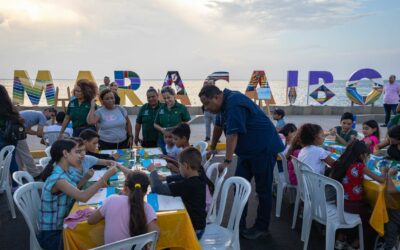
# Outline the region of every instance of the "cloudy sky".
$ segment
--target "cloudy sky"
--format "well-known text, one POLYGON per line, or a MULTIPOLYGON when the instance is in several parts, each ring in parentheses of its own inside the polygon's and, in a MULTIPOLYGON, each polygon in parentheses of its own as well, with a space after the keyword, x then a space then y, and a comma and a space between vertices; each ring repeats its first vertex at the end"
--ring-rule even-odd
POLYGON ((332 72, 336 79, 347 79, 353 71, 368 66, 379 71, 385 78, 390 74, 400 75, 400 1, 394 0, 189 0, 57 0, 0 0, 0 78, 12 78, 14 69, 26 69, 33 78, 39 68, 51 70, 53 78, 75 79, 78 70, 91 70, 96 78, 113 74, 114 69, 133 70, 145 79, 163 79, 168 70, 179 70, 183 79, 204 79, 208 74, 218 70, 229 70, 232 79, 248 79, 254 69, 265 70, 270 79, 286 79, 287 70, 299 70, 301 79, 306 79, 309 70, 327 70, 332 72))

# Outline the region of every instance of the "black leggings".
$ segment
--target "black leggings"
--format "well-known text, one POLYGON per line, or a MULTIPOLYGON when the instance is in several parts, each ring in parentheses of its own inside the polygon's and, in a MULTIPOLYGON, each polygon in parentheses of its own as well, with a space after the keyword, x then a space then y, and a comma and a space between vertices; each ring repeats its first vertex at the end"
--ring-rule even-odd
POLYGON ((102 150, 119 149, 124 149, 131 148, 128 146, 129 142, 129 138, 127 138, 127 139, 121 142, 115 143, 111 143, 100 140, 99 141, 99 149, 102 150))

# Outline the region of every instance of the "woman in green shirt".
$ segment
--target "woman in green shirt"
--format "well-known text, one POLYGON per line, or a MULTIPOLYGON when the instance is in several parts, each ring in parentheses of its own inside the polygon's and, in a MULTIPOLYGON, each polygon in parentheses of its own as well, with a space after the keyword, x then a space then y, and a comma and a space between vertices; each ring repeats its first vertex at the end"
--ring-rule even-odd
POLYGON ((158 146, 162 149, 165 155, 165 144, 163 134, 167 128, 175 127, 183 122, 188 122, 190 119, 190 115, 186 107, 176 101, 175 92, 171 87, 165 87, 160 91, 166 104, 160 108, 156 116, 154 124, 154 128, 159 131, 158 146))
POLYGON ((61 138, 66 128, 70 121, 72 121, 73 133, 73 137, 78 137, 81 131, 89 128, 90 129, 96 130, 95 126, 87 124, 87 117, 91 107, 91 102, 96 96, 98 92, 98 88, 95 83, 86 79, 78 80, 73 90, 73 94, 75 98, 69 102, 67 109, 66 115, 63 122, 59 137, 61 138))

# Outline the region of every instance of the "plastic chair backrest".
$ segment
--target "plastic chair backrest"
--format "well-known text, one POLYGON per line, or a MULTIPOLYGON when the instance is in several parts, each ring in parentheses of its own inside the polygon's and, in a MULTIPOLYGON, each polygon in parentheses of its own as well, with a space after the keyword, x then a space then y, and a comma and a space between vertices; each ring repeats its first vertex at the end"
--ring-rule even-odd
POLYGON ((194 142, 193 147, 198 148, 202 155, 204 154, 202 153, 205 153, 207 149, 208 145, 208 143, 204 141, 199 141, 195 143, 194 142))
POLYGON ((305 197, 305 202, 311 203, 311 212, 314 218, 320 221, 325 222, 327 221, 327 205, 329 204, 326 199, 326 186, 332 186, 336 191, 336 201, 338 221, 341 224, 347 224, 344 218, 344 193, 343 186, 337 181, 328 177, 315 173, 314 172, 304 168, 299 169, 302 173, 304 183, 305 197))
POLYGON ((51 159, 51 157, 42 157, 41 159, 40 157, 39 163, 44 169, 50 161, 51 159))
POLYGON ((47 156, 47 157, 51 157, 50 150, 51 150, 51 146, 48 146, 45 150, 45 152, 47 156))
POLYGON ((226 167, 221 174, 218 168, 219 163, 214 163, 207 169, 206 173, 207 177, 214 183, 214 192, 212 198, 212 202, 207 215, 207 221, 212 223, 215 219, 217 215, 217 210, 216 205, 218 197, 220 191, 225 177, 228 169, 226 167), (214 175, 215 177, 216 178, 212 178, 214 175), (214 174, 215 171, 215 175, 214 174))
POLYGON ((91 249, 94 250, 119 250, 123 249, 130 250, 135 244, 134 250, 143 250, 141 249, 155 250, 156 248, 157 238, 158 232, 154 231, 152 232, 136 236, 126 239, 115 242, 102 246, 95 248, 91 249), (151 247, 147 247, 145 246, 150 243, 151 243, 151 247))
POLYGON ((282 163, 283 171, 286 183, 289 184, 290 184, 290 182, 288 170, 288 164, 287 159, 284 153, 280 153, 278 154, 281 159, 282 163))
POLYGON ((24 171, 17 171, 13 173, 12 177, 14 181, 19 185, 17 186, 21 186, 27 183, 34 182, 34 180, 33 178, 28 172, 24 171), (24 184, 24 180, 25 178, 25 182, 24 184))
POLYGON ((39 215, 41 198, 40 197, 40 191, 42 190, 44 183, 42 182, 32 182, 23 185, 16 190, 13 197, 14 201, 21 213, 23 215, 30 232, 30 249, 40 249, 40 246, 37 240, 36 236, 39 231, 39 225, 38 221, 39 215))
POLYGON ((9 185, 10 171, 10 166, 12 158, 12 154, 16 146, 10 145, 7 146, 3 147, 0 152, 0 187, 4 185, 9 185))
POLYGON ((207 171, 207 170, 211 164, 211 162, 214 157, 213 153, 210 157, 203 165, 204 170, 207 171))
POLYGON ((297 181, 297 190, 299 193, 302 201, 303 200, 304 202, 304 183, 302 178, 302 174, 300 170, 300 167, 303 163, 295 157, 293 156, 291 156, 291 158, 293 165, 297 181))
POLYGON ((233 201, 231 209, 227 226, 228 230, 232 231, 232 237, 231 242, 235 242, 237 237, 239 236, 239 225, 243 210, 248 200, 249 196, 251 192, 251 186, 249 182, 245 179, 241 177, 235 176, 227 179, 224 183, 222 189, 221 197, 218 210, 216 219, 214 223, 217 225, 221 225, 225 210, 226 202, 228 198, 229 189, 232 185, 234 188, 234 194, 233 201))
MULTIPOLYGON (((50 132, 46 132, 43 134, 43 138, 47 145, 51 146, 58 138, 60 132, 56 131, 52 131, 50 132)), ((70 137, 68 133, 64 132, 62 138, 66 138, 70 137)))

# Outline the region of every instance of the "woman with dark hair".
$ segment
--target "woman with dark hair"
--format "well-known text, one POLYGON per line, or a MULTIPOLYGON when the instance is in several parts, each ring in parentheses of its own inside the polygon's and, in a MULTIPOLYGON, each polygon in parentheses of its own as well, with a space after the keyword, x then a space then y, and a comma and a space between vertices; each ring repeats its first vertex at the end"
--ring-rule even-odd
POLYGON ((90 128, 95 130, 95 126, 87 124, 87 116, 91 107, 91 103, 95 98, 97 94, 98 90, 97 85, 93 82, 86 79, 79 79, 73 89, 74 100, 73 98, 68 105, 66 115, 63 122, 59 137, 61 138, 69 122, 72 121, 73 133, 73 137, 78 137, 81 131, 90 128))
POLYGON ((91 100, 91 107, 87 117, 88 124, 97 125, 99 130, 98 132, 100 137, 99 144, 101 150, 110 149, 131 148, 133 143, 132 126, 127 113, 126 109, 118 105, 115 105, 115 100, 114 93, 109 89, 104 89, 100 94, 100 100, 103 106, 97 110, 95 110, 96 106, 95 99, 91 100))
MULTIPOLYGON (((10 140, 8 133, 6 132, 7 128, 7 121, 10 121, 15 124, 19 124, 23 129, 23 122, 18 112, 12 103, 12 102, 5 87, 2 85, 0 85, 0 142, 0 150, 4 148, 5 146, 12 145, 16 146, 18 141, 10 140)), ((16 162, 15 154, 15 150, 13 151, 11 161, 10 170, 11 174, 18 170, 18 166, 16 162)), ((13 186, 16 186, 16 183, 13 182, 13 186)))
POLYGON ((156 116, 154 124, 154 128, 159 131, 158 146, 162 149, 164 154, 166 154, 165 149, 165 143, 163 137, 164 131, 168 128, 174 127, 178 125, 183 122, 188 122, 190 119, 190 115, 187 109, 184 105, 177 102, 176 100, 175 91, 171 87, 167 86, 162 89, 161 93, 166 104, 160 108, 156 116))
POLYGON ((137 146, 140 141, 142 147, 157 147, 158 131, 155 129, 154 124, 155 118, 161 106, 165 105, 161 103, 160 104, 157 90, 151 87, 146 91, 147 99, 148 103, 144 104, 140 109, 136 120, 135 131, 135 139, 134 141, 137 146), (139 137, 140 131, 142 128, 142 141, 139 137))

